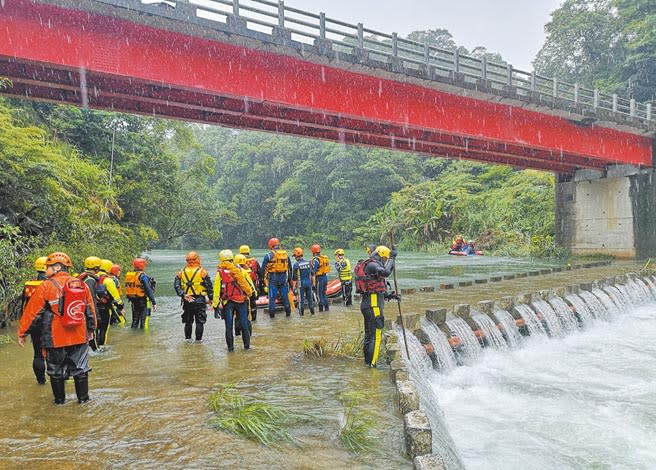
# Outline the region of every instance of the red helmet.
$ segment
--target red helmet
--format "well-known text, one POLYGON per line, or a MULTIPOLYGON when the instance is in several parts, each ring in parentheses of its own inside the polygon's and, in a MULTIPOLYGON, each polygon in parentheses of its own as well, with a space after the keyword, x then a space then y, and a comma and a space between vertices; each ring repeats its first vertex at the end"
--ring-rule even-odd
POLYGON ((73 266, 71 259, 68 255, 62 252, 53 252, 47 256, 45 263, 46 266, 50 266, 58 263, 70 268, 73 266))
POLYGON ((279 239, 274 237, 274 238, 269 239, 268 244, 269 249, 273 249, 276 246, 280 245, 280 241, 279 239))
POLYGON ((303 248, 299 247, 297 247, 293 249, 293 256, 296 257, 303 257, 304 253, 304 252, 303 248))
POLYGON ((314 244, 311 246, 311 250, 312 254, 315 254, 320 253, 321 249, 320 245, 318 244, 314 244))
POLYGON ((116 276, 119 276, 121 270, 121 266, 118 264, 113 264, 110 270, 109 274, 116 276))
POLYGON ((143 271, 145 268, 147 263, 146 259, 142 258, 134 258, 132 262, 133 267, 138 270, 143 271))

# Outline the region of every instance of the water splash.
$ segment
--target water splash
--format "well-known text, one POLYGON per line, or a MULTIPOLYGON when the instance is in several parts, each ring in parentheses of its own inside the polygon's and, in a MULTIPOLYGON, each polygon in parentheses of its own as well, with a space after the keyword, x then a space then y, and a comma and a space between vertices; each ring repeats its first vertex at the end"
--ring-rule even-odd
POLYGON ((521 333, 520 333, 515 320, 509 312, 505 310, 497 310, 493 313, 497 319, 502 326, 505 339, 508 345, 512 348, 518 347, 521 342, 521 333))
POLYGON ((531 336, 535 335, 538 336, 547 336, 547 331, 545 327, 534 311, 529 306, 524 304, 514 306, 516 310, 524 320, 531 336))
POLYGON ((460 339, 461 343, 459 350, 460 355, 462 355, 465 361, 472 359, 478 358, 482 352, 482 349, 480 344, 474 333, 467 323, 462 318, 455 318, 445 322, 454 335, 460 339))
POLYGON ((445 335, 434 323, 425 318, 422 318, 421 323, 422 328, 428 335, 435 350, 440 371, 447 372, 456 367, 457 364, 454 352, 445 335))
POLYGON ((579 322, 584 326, 588 325, 595 319, 590 309, 584 300, 579 296, 575 294, 571 294, 566 296, 566 301, 574 307, 576 316, 579 322))
POLYGON ((484 332, 487 345, 495 349, 504 350, 508 349, 508 345, 504 339, 503 336, 491 318, 483 314, 472 315, 472 318, 483 332, 484 332))
POLYGON ((575 316, 571 310, 569 305, 560 297, 554 296, 549 299, 548 301, 555 311, 557 316, 560 321, 562 326, 565 331, 570 332, 578 328, 578 322, 575 316))
POLYGON ((536 300, 531 303, 539 319, 541 315, 544 324, 546 324, 550 336, 563 337, 564 329, 559 318, 554 310, 549 303, 543 300, 536 300))

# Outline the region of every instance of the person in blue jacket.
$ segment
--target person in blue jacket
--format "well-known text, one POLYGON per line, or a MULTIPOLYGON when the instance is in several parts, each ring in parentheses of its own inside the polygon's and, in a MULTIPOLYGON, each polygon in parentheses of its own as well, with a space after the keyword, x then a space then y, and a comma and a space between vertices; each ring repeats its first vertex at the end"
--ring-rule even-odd
POLYGON ((304 259, 304 250, 299 247, 293 249, 293 255, 296 260, 292 268, 294 285, 298 290, 300 297, 298 301, 299 313, 302 317, 304 315, 305 305, 307 304, 311 314, 315 315, 314 302, 312 288, 312 270, 310 262, 304 259))
POLYGON ((292 277, 292 267, 287 252, 281 248, 280 242, 278 238, 271 238, 268 242, 269 252, 265 255, 261 264, 260 273, 262 279, 264 279, 267 286, 269 304, 268 309, 270 318, 275 318, 275 298, 279 296, 284 306, 286 316, 291 316, 291 307, 289 299, 289 287, 292 277))

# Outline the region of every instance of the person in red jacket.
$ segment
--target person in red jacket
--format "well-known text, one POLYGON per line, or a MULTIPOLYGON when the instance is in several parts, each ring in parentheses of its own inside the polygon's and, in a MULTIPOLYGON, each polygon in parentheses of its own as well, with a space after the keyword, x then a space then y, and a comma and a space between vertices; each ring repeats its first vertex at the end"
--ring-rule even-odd
POLYGON ((88 373, 91 369, 88 362, 89 344, 96 326, 96 315, 94 301, 87 285, 70 275, 69 271, 72 267, 71 259, 66 253, 54 252, 46 257, 46 280, 37 287, 27 304, 19 323, 18 334, 18 343, 22 348, 26 341, 26 336, 37 317, 41 316, 42 326, 42 345, 46 352, 47 373, 50 378, 55 404, 65 404, 65 380, 70 376, 74 377, 76 393, 79 403, 83 403, 89 400, 88 387, 88 373), (71 286, 75 287, 80 298, 73 300, 73 290, 71 286))

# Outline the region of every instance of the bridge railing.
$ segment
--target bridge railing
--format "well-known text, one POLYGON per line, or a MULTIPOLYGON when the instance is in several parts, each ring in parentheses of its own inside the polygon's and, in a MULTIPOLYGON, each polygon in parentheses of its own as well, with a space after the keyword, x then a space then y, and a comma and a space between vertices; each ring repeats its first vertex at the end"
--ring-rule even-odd
POLYGON ((399 37, 397 33, 386 33, 367 28, 361 23, 355 25, 327 17, 324 13, 315 14, 286 5, 283 0, 186 0, 181 2, 152 0, 96 0, 101 2, 133 8, 137 5, 154 15, 162 8, 155 5, 164 4, 175 7, 179 3, 185 3, 195 8, 197 18, 228 24, 232 21, 242 22, 246 32, 269 36, 273 42, 278 38, 287 37, 293 42, 315 46, 321 44, 334 52, 344 53, 385 64, 395 70, 428 70, 430 77, 450 79, 457 78, 461 82, 482 86, 494 91, 530 98, 557 108, 573 108, 579 111, 604 111, 615 116, 629 118, 630 122, 649 125, 654 122, 651 103, 642 103, 614 94, 610 95, 590 88, 514 68, 511 64, 491 62, 485 57, 465 55, 456 50, 444 49, 399 37))

